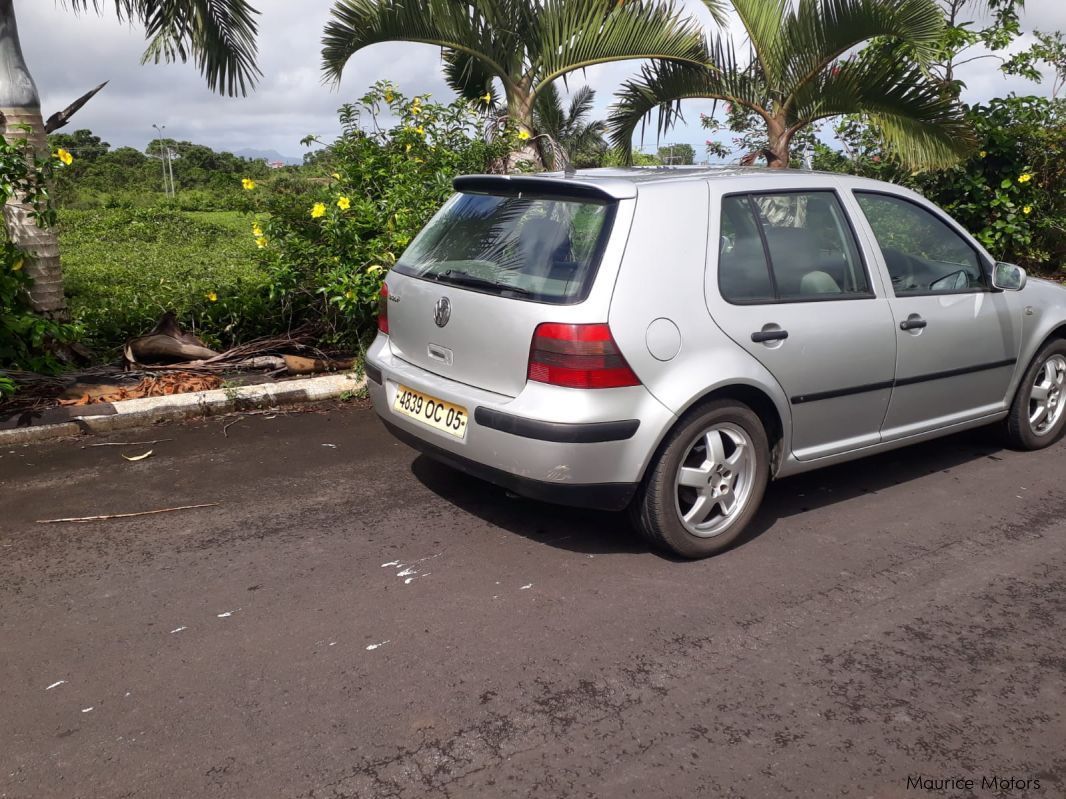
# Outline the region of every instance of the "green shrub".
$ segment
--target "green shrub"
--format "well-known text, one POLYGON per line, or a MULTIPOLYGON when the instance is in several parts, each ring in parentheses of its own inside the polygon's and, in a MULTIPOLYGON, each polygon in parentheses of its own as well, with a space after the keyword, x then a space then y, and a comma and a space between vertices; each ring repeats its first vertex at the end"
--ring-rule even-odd
MULTIPOLYGON (((30 281, 24 268, 26 257, 7 237, 5 228, 4 236, 0 236, 0 369, 21 369, 46 372, 56 370, 59 364, 54 355, 56 347, 74 340, 78 331, 75 327, 36 315, 31 308, 27 291, 30 281)), ((63 165, 58 158, 39 159, 25 140, 8 141, 0 136, 0 205, 13 196, 20 196, 32 209, 31 215, 38 225, 47 226, 54 223, 55 213, 46 189, 54 171, 63 165)), ((14 392, 15 384, 7 377, 0 375, 0 397, 14 392)))
POLYGON ((818 147, 815 167, 873 177, 911 187, 945 209, 986 247, 994 257, 1018 264, 1037 273, 1054 273, 1066 268, 1066 100, 1014 95, 970 107, 966 116, 978 135, 979 147, 968 160, 949 169, 910 174, 884 152, 881 141, 858 119, 847 119, 836 129, 849 154, 834 152, 823 145, 818 147))
POLYGON ((342 135, 314 160, 319 175, 282 175, 245 193, 256 201, 261 262, 270 275, 271 295, 288 317, 324 324, 327 342, 354 346, 372 330, 382 278, 407 245, 452 191, 451 181, 458 174, 484 172, 514 147, 513 133, 491 139, 485 135, 489 122, 475 104, 460 99, 447 105, 430 102, 428 95, 406 98, 391 83, 379 82, 356 104, 340 108, 342 135), (381 127, 385 115, 398 120, 389 130, 381 127))
POLYGON ((181 324, 215 347, 228 347, 240 341, 284 329, 284 321, 269 301, 267 275, 256 260, 251 216, 238 212, 187 213, 173 208, 156 207, 145 209, 64 210, 60 212, 60 237, 68 296, 72 315, 86 330, 86 343, 104 354, 112 354, 129 338, 147 332, 165 311, 174 311, 181 324))

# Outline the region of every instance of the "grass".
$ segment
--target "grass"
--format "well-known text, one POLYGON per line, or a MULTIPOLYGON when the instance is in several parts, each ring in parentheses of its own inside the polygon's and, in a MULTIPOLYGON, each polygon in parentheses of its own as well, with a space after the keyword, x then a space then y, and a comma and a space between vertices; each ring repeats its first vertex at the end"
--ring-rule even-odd
POLYGON ((148 332, 165 311, 173 311, 184 326, 201 336, 210 346, 223 347, 269 331, 267 327, 267 276, 257 261, 250 214, 229 211, 191 212, 160 208, 67 210, 60 212, 60 240, 68 297, 73 318, 85 328, 87 344, 103 355, 112 355, 127 339, 148 332))

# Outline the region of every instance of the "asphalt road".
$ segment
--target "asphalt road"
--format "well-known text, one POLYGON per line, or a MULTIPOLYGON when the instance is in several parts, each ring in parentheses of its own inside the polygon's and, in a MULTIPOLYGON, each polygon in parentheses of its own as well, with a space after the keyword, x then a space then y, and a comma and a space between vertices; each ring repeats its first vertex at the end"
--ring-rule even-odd
POLYGON ((981 431, 774 484, 751 537, 741 547, 702 563, 675 562, 648 552, 619 516, 563 509, 521 500, 432 463, 389 438, 367 409, 347 407, 273 417, 215 420, 115 435, 110 441, 173 438, 150 447, 87 447, 109 439, 85 439, 0 451, 0 797, 756 797, 1063 796, 1066 792, 1066 497, 1062 489, 1066 443, 1037 454, 1008 453, 981 431), (128 512, 207 502, 215 507, 87 524, 36 524, 38 519, 128 512), (931 791, 906 782, 918 777, 957 780, 949 790, 931 791), (980 779, 1028 780, 1028 787, 997 793, 980 779), (120 458, 152 448, 155 455, 137 463, 120 458))

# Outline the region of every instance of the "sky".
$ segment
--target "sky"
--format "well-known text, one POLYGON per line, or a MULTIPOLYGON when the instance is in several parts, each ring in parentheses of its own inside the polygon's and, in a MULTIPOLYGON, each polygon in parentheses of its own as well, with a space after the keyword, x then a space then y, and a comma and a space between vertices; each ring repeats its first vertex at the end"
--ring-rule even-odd
MULTIPOLYGON (((305 151, 299 140, 312 133, 329 142, 340 131, 335 110, 343 103, 355 100, 375 81, 388 77, 407 95, 431 92, 436 100, 453 97, 441 75, 439 50, 427 45, 388 42, 365 49, 350 59, 339 86, 322 83, 319 41, 333 0, 252 0, 260 12, 259 62, 264 75, 254 94, 246 98, 226 98, 210 93, 194 64, 139 65, 144 48, 143 28, 118 23, 106 2, 107 15, 76 16, 55 0, 14 0, 25 57, 38 86, 45 118, 106 79, 111 83, 74 117, 66 131, 88 127, 114 146, 143 147, 155 136, 152 124, 165 125, 168 137, 202 143, 219 150, 266 149, 299 159, 305 151)), ((1010 93, 1049 94, 1050 79, 1040 84, 1000 74, 995 59, 983 59, 964 66, 958 76, 968 84, 962 99, 971 103, 1010 93)), ((571 87, 587 83, 597 91, 596 118, 604 118, 612 95, 624 80, 639 70, 636 61, 599 66, 571 77, 571 87)), ((1028 0, 1022 19, 1023 36, 1010 50, 1024 49, 1034 30, 1066 30, 1066 0, 1028 0)), ((690 143, 702 158, 706 134, 699 126, 699 114, 711 112, 711 102, 692 101, 682 105, 687 122, 671 131, 662 143, 690 143)), ((713 23, 699 0, 682 1, 709 29, 713 23)), ((654 129, 643 140, 644 149, 655 149, 654 129)))

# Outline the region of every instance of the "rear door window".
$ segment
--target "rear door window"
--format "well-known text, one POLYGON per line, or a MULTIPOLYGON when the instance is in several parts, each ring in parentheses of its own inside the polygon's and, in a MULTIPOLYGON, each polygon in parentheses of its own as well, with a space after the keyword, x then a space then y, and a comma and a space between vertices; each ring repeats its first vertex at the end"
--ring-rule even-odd
POLYGON ((782 302, 865 298, 872 297, 868 277, 851 228, 840 202, 833 191, 809 191, 805 192, 767 193, 728 196, 723 198, 719 266, 719 285, 724 299, 734 303, 782 302))
POLYGON ((395 266, 396 272, 482 292, 548 303, 564 304, 582 301, 589 293, 613 220, 614 202, 541 196, 461 193, 454 195, 412 243, 395 266))

